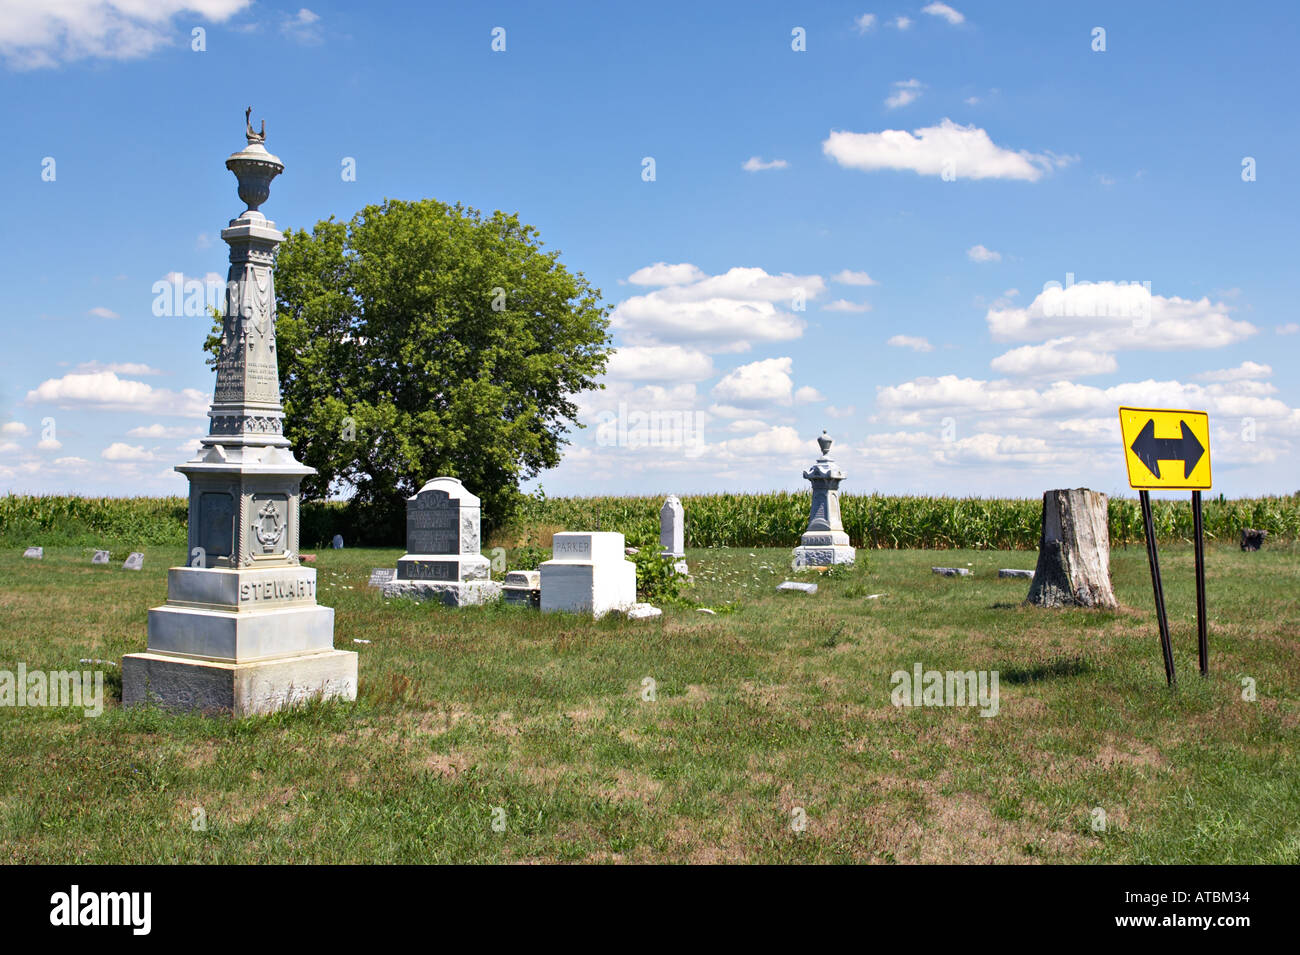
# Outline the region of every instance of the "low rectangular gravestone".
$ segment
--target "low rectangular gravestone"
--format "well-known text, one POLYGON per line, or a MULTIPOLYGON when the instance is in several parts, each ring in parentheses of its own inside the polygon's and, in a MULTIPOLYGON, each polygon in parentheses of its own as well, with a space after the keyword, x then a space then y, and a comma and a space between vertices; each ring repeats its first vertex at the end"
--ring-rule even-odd
POLYGON ((553 559, 540 564, 541 610, 590 614, 598 618, 612 611, 628 611, 636 602, 636 565, 624 557, 625 541, 622 532, 560 532, 553 536, 553 559))
POLYGON ((144 554, 140 552, 131 552, 121 568, 127 570, 139 571, 143 569, 144 554))
POLYGON ((92 565, 107 565, 110 561, 110 552, 105 550, 96 550, 91 561, 92 565))
POLYGON ((396 578, 397 572, 395 568, 373 568, 367 586, 371 588, 382 588, 383 586, 396 578))
POLYGON ((23 557, 27 558, 40 560, 43 559, 43 547, 28 547, 24 552, 23 557))

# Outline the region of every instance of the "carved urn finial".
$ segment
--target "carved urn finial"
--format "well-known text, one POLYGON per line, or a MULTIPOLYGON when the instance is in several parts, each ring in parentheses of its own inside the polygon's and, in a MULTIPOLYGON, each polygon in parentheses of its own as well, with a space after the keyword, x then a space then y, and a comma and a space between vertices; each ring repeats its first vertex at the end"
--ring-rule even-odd
POLYGON ((250 120, 252 106, 246 109, 246 148, 226 159, 226 167, 234 173, 238 181, 238 195, 247 206, 244 215, 255 214, 252 218, 262 218, 257 208, 268 199, 271 181, 285 169, 278 158, 267 151, 264 145, 265 137, 265 119, 262 120, 260 132, 253 131, 250 120))
POLYGON ((822 433, 817 439, 823 458, 826 457, 833 442, 833 440, 824 429, 822 433))

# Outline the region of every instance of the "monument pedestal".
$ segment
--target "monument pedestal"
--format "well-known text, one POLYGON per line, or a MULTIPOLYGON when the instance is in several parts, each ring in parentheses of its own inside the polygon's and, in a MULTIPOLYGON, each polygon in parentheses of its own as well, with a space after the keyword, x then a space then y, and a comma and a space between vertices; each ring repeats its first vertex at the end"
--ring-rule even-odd
POLYGON ((150 703, 177 710, 224 711, 239 716, 269 712, 289 704, 316 698, 356 699, 357 654, 333 649, 333 609, 315 604, 316 570, 300 567, 241 569, 176 567, 169 571, 167 604, 148 611, 148 651, 122 657, 123 705, 150 703))
POLYGON ((793 565, 795 568, 812 566, 829 566, 839 564, 854 564, 856 559, 856 551, 850 544, 849 536, 844 531, 809 531, 802 534, 800 545, 794 549, 793 565))

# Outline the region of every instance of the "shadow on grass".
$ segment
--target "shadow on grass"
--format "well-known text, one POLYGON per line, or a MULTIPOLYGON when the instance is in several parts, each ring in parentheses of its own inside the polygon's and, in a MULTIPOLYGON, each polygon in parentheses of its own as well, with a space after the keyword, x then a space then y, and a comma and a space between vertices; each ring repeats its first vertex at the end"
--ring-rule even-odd
POLYGON ((1000 681, 1011 684, 1022 684, 1063 677, 1081 676, 1094 670, 1090 661, 1080 656, 1060 658, 1044 663, 1031 666, 1018 666, 999 670, 1000 681))

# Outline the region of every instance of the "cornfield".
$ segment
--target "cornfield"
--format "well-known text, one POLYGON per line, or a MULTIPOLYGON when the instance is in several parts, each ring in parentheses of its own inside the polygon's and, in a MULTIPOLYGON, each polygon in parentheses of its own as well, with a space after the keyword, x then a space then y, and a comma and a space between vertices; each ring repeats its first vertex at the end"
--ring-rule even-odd
MULTIPOLYGON (((1041 500, 872 495, 842 495, 843 524, 854 546, 866 548, 916 548, 1035 549, 1039 543, 1041 500)), ((10 495, 0 498, 0 537, 11 544, 185 545, 187 506, 184 498, 96 498, 10 495)), ((687 547, 794 547, 807 522, 809 494, 774 492, 762 494, 718 494, 683 497, 687 547)), ((504 535, 523 538, 534 528, 620 531, 631 538, 657 540, 660 497, 524 497, 504 535)), ((1209 540, 1235 541, 1244 526, 1267 530, 1273 540, 1300 540, 1300 496, 1242 499, 1210 498, 1203 503, 1206 534, 1209 540)), ((335 532, 354 533, 347 505, 334 502, 303 505, 303 547, 322 547, 335 532)), ((1139 502, 1130 498, 1109 499, 1110 538, 1113 547, 1144 543, 1139 502)), ((1192 516, 1187 499, 1152 501, 1157 537, 1163 541, 1191 540, 1192 516)))

